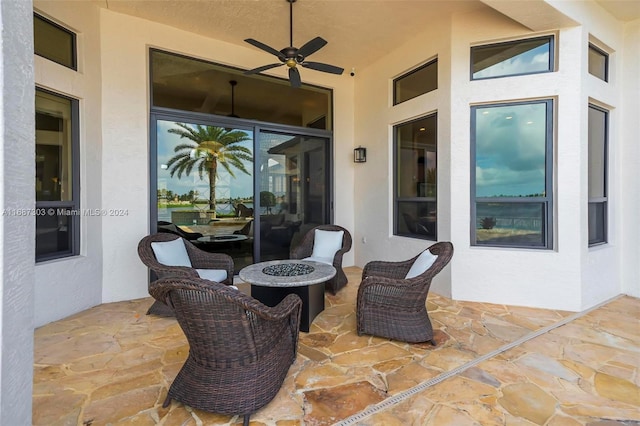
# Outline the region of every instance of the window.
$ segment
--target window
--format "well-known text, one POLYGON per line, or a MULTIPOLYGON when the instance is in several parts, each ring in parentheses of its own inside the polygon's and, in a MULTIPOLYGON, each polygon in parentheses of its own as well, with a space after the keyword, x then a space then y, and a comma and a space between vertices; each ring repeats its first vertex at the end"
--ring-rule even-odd
POLYGON ((438 85, 438 66, 437 59, 425 64, 394 80, 393 84, 394 92, 394 100, 393 104, 395 105, 437 89, 438 85))
POLYGON ((589 246, 607 242, 607 160, 608 111, 593 105, 589 105, 588 124, 588 233, 589 246))
POLYGON ((34 50, 36 55, 43 57, 67 67, 76 70, 77 68, 76 53, 76 35, 72 32, 53 22, 41 16, 34 14, 34 50))
POLYGON ((608 61, 609 57, 604 51, 598 48, 592 44, 589 44, 588 67, 589 73, 602 80, 608 83, 608 61))
POLYGON ((545 36, 536 38, 479 46, 471 48, 471 79, 474 80, 509 76, 549 72, 553 71, 554 60, 553 55, 553 36, 545 36))
POLYGON ((291 87, 289 80, 263 75, 244 75, 243 70, 152 49, 150 51, 152 106, 248 120, 257 120, 265 122, 327 130, 332 130, 332 90, 306 84, 296 89, 291 87))
POLYGON ((395 136, 394 145, 395 156, 394 160, 395 190, 395 234, 405 236, 433 240, 437 238, 437 114, 433 114, 414 121, 395 126, 394 131, 395 136))
POLYGON ((36 115, 36 162, 35 166, 36 186, 36 261, 46 260, 78 254, 79 240, 79 203, 78 130, 78 101, 48 92, 40 89, 36 89, 35 105, 36 115))
POLYGON ((471 123, 472 151, 471 189, 472 245, 552 248, 552 179, 552 100, 541 100, 528 102, 487 105, 472 107, 471 123))

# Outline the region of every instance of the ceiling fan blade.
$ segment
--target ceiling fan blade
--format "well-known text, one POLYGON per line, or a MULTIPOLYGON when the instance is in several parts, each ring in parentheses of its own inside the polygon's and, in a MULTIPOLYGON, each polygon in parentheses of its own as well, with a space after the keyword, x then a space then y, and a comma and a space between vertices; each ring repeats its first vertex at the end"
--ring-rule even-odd
POLYGON ((284 63, 273 63, 275 64, 270 64, 255 68, 250 70, 244 71, 244 74, 247 75, 256 74, 269 69, 284 65, 284 63))
POLYGON ((301 86, 301 78, 298 70, 296 67, 292 67, 290 68, 289 69, 289 78, 291 85, 291 87, 296 88, 302 87, 301 86))
POLYGON ((306 57, 314 53, 326 45, 328 41, 326 41, 320 37, 316 37, 305 44, 298 50, 298 54, 306 57))
POLYGON ((251 38, 245 39, 245 43, 246 42, 262 50, 272 54, 284 61, 287 58, 281 52, 263 43, 251 38))
POLYGON ((324 63, 312 62, 306 62, 306 61, 299 64, 304 67, 315 70, 339 75, 343 73, 345 69, 324 63))

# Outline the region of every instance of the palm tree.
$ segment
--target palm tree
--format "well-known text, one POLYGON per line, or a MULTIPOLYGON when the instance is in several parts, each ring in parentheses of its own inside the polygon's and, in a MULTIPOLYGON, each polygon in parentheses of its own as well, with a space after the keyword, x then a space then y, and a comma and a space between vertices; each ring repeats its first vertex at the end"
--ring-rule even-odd
POLYGON ((182 123, 174 123, 180 128, 171 128, 168 132, 190 140, 191 142, 177 145, 174 149, 175 155, 167 163, 172 178, 176 172, 179 179, 183 173, 188 177, 193 169, 197 169, 201 181, 205 173, 208 175, 210 192, 209 199, 214 219, 216 215, 216 182, 219 164, 234 178, 235 176, 232 169, 236 168, 245 173, 250 174, 242 161, 253 161, 251 150, 239 144, 250 139, 249 135, 241 131, 212 126, 206 126, 198 125, 194 128, 182 123))

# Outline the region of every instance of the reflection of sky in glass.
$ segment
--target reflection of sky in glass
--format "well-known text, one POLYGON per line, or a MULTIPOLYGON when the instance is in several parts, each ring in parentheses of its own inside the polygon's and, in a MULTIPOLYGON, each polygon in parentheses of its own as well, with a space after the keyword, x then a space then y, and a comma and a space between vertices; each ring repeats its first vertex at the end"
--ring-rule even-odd
POLYGON ((509 196, 523 196, 545 193, 546 103, 533 104, 515 105, 481 108, 476 108, 476 197, 509 196))
POLYGON ((509 58, 474 73, 472 77, 476 79, 530 73, 545 71, 549 70, 549 44, 547 43, 509 58))
MULTIPOLYGON (((209 180, 207 174, 203 173, 203 180, 200 179, 197 169, 195 167, 189 176, 183 175, 179 180, 176 172, 172 178, 169 170, 163 166, 175 155, 174 147, 180 144, 193 142, 167 131, 172 128, 177 128, 174 122, 157 120, 157 155, 158 189, 165 189, 170 190, 177 195, 187 194, 191 190, 197 190, 201 198, 208 198, 209 192, 209 180)), ((224 168, 218 167, 218 186, 226 186, 223 191, 218 191, 215 198, 232 197, 249 197, 253 195, 253 178, 237 169, 233 169, 236 178, 232 178, 224 168)), ((238 144, 253 150, 253 143, 251 139, 238 144)), ((244 162, 248 171, 252 173, 253 163, 244 162)), ((252 132, 244 130, 251 138, 252 132)))

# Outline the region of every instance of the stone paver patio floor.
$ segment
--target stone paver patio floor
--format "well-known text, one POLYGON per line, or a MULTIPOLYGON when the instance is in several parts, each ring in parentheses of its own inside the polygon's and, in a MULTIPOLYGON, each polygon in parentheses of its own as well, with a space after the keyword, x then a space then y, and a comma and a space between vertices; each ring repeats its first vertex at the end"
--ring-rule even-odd
MULTIPOLYGON (((335 296, 326 294, 326 309, 315 320, 309 333, 301 333, 298 356, 276 398, 251 417, 251 425, 330 425, 335 423, 369 425, 521 425, 574 426, 640 425, 640 300, 625 295, 553 329, 553 325, 569 319, 574 313, 481 303, 459 302, 431 293, 426 304, 436 332, 436 348, 428 344, 410 344, 356 334, 355 299, 362 269, 346 268, 350 283, 335 296), (550 329, 504 351, 500 349, 546 327, 550 329), (420 388, 404 398, 410 390, 420 388)), ((104 304, 35 330, 33 425, 241 425, 242 418, 201 412, 175 402, 165 409, 161 407, 169 386, 188 355, 188 344, 175 319, 144 315, 152 298, 104 304)))

